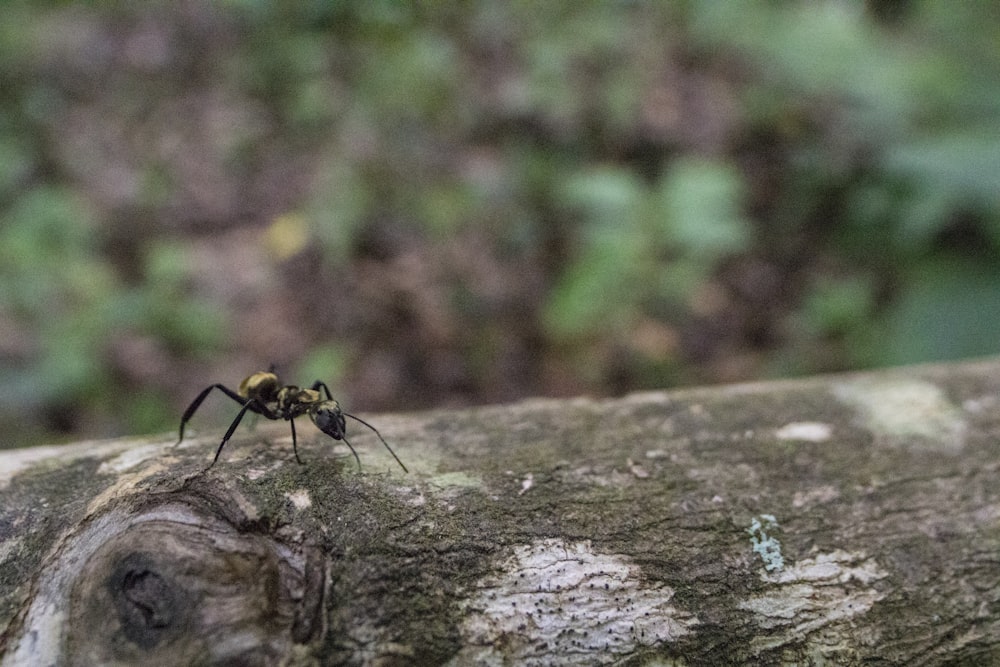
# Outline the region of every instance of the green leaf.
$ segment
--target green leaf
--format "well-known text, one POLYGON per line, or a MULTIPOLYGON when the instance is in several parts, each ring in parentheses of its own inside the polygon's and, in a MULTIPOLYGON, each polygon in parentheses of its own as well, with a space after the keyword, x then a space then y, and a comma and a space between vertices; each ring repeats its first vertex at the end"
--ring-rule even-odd
POLYGON ((637 289, 635 266, 642 260, 643 240, 635 235, 606 229, 601 234, 590 234, 590 241, 582 255, 572 264, 552 291, 543 311, 543 323, 547 331, 557 339, 564 339, 627 326, 641 289, 637 289))
POLYGON ((908 277, 905 291, 886 319, 879 358, 882 363, 896 365, 937 360, 954 360, 1000 352, 1000 266, 966 259, 936 259, 919 264, 908 277))
POLYGON ((673 166, 662 181, 660 187, 660 207, 655 223, 663 236, 673 242, 682 254, 707 265, 714 263, 720 257, 745 250, 751 239, 749 223, 741 216, 742 183, 735 169, 725 164, 694 159, 681 159, 673 166))

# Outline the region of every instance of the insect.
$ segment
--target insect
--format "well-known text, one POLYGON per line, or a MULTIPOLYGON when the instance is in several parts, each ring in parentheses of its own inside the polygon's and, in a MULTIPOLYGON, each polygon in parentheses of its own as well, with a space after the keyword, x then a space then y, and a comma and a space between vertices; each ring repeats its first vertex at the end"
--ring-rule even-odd
POLYGON ((242 406, 220 443, 209 469, 217 462, 222 450, 248 411, 258 414, 270 420, 285 419, 291 426, 293 449, 297 463, 303 463, 298 454, 294 418, 306 414, 320 430, 336 440, 343 440, 354 456, 360 469, 361 465, 359 455, 345 436, 346 426, 345 417, 350 417, 373 431, 404 471, 408 470, 376 428, 362 419, 343 411, 338 401, 334 400, 326 384, 318 379, 308 390, 292 385, 281 385, 278 376, 272 371, 256 372, 243 380, 236 391, 218 383, 208 386, 195 398, 182 415, 178 443, 183 440, 185 426, 211 391, 216 388, 242 406))

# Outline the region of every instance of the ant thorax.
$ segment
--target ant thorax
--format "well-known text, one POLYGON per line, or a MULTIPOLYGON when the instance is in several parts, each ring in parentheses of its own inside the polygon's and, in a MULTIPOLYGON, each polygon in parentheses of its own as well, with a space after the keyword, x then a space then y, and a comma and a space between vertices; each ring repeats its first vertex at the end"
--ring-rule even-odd
POLYGON ((302 389, 293 385, 289 385, 281 388, 277 393, 276 399, 277 409, 287 420, 308 413, 318 403, 322 400, 319 391, 308 389, 302 389))

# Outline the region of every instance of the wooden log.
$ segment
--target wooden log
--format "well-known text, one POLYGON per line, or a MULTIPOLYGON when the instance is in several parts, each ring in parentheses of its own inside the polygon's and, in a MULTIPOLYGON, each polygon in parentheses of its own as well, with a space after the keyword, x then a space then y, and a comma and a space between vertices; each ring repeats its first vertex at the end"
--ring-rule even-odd
POLYGON ((993 360, 873 373, 634 395, 612 400, 531 400, 513 405, 370 417, 412 472, 405 474, 365 428, 349 433, 365 464, 360 472, 345 448, 304 423, 298 432, 304 466, 294 462, 286 423, 239 430, 214 467, 206 471, 222 431, 204 431, 176 447, 171 435, 0 452, 0 665, 248 664, 449 665, 998 664, 1000 656, 1000 363, 993 360))

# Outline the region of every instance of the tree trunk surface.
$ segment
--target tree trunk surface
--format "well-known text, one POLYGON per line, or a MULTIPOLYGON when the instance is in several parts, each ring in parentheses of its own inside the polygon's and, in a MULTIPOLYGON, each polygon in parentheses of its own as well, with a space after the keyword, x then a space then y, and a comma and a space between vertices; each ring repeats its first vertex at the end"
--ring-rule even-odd
POLYGON ((349 435, 364 464, 360 472, 347 449, 303 421, 297 432, 303 465, 295 463, 287 423, 240 427, 214 467, 206 471, 223 432, 207 428, 178 445, 173 435, 0 451, 0 665, 818 665, 979 665, 1000 664, 1000 363, 994 360, 851 375, 634 395, 612 400, 531 400, 512 405, 370 417, 411 471, 403 473, 372 433, 352 422, 349 435))

